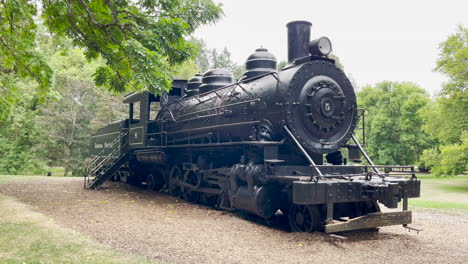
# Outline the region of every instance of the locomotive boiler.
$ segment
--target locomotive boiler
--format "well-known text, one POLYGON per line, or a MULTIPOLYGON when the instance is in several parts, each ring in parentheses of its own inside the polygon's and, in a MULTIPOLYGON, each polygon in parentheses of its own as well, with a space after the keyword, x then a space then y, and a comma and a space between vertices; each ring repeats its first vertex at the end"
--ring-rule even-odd
POLYGON ((260 48, 247 58, 246 71, 240 80, 234 81, 231 73, 224 69, 213 69, 187 80, 174 80, 172 91, 159 96, 146 92, 128 94, 123 101, 129 105, 129 119, 108 124, 92 136, 92 160, 87 169, 89 175, 95 177, 85 186, 95 189, 108 179, 146 186, 150 190, 168 191, 172 195, 182 197, 188 201, 207 204, 220 209, 244 211, 268 220, 281 217, 287 219, 293 231, 306 231, 323 230, 328 233, 398 224, 405 225, 411 223, 411 212, 407 210, 408 198, 420 196, 420 183, 411 166, 378 166, 374 164, 354 134, 359 118, 354 89, 344 73, 329 56, 332 48, 330 39, 323 37, 310 41, 311 23, 304 21, 294 21, 287 24, 288 42, 288 64, 278 71, 276 57, 264 48, 260 48), (379 204, 395 209, 403 200, 403 211, 380 212, 379 204), (381 168, 402 170, 399 174, 384 174, 381 168), (351 160, 359 161, 362 154, 366 164, 348 164, 351 160))

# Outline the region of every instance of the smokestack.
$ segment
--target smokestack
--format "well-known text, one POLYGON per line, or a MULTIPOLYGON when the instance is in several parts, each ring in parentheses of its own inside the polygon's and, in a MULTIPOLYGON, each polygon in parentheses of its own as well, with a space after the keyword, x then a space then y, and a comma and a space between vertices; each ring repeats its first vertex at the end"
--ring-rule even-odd
POLYGON ((309 51, 310 33, 312 24, 307 21, 292 21, 287 24, 288 38, 288 63, 292 63, 294 60, 310 55, 309 51))

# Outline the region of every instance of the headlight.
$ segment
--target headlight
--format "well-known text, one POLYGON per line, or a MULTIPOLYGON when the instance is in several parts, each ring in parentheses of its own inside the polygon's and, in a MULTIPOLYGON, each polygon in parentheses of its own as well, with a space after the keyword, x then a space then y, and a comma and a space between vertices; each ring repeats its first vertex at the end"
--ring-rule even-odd
POLYGON ((320 37, 320 38, 313 40, 309 43, 309 51, 311 55, 320 56, 326 56, 331 53, 332 49, 332 45, 330 39, 326 37, 320 37))

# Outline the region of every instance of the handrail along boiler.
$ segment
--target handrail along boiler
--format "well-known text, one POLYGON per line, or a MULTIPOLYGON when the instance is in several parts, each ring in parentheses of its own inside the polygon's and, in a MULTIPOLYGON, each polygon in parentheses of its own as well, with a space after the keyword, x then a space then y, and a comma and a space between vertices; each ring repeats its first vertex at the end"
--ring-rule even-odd
POLYGON ((109 160, 102 149, 110 147, 114 156, 111 167, 89 169, 95 177, 89 184, 89 188, 98 188, 106 178, 136 184, 145 184, 150 190, 166 190, 189 201, 202 203, 225 209, 245 211, 269 220, 280 217, 288 221, 293 231, 306 231, 323 230, 330 233, 342 231, 411 223, 411 212, 407 210, 408 198, 420 196, 420 182, 415 176, 413 166, 376 166, 353 134, 359 118, 354 89, 345 74, 328 55, 331 51, 331 42, 325 37, 310 41, 311 22, 294 21, 287 24, 288 40, 288 64, 278 72, 276 58, 263 47, 248 57, 243 78, 234 83, 231 72, 223 69, 212 69, 189 80, 174 80, 172 90, 159 97, 147 92, 127 94, 123 102, 129 104, 129 118, 102 128, 92 137, 92 154, 96 156, 93 164, 103 164, 98 159, 109 160), (370 165, 349 165, 341 152, 347 148, 349 160, 359 161, 361 153, 370 165), (395 208, 403 200, 403 211, 381 213, 379 203, 391 208, 395 208), (380 169, 390 167, 411 172, 386 175, 380 169))

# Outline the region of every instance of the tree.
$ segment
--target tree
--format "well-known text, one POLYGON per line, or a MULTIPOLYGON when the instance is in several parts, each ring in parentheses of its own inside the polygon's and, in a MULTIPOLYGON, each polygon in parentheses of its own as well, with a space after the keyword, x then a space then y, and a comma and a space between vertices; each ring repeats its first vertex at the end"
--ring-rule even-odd
POLYGON ((287 62, 283 60, 279 62, 278 62, 277 66, 277 70, 279 71, 287 65, 287 62))
POLYGON ((50 166, 63 166, 65 169, 65 177, 71 171, 79 171, 83 166, 83 160, 88 155, 89 145, 89 137, 91 133, 91 121, 96 111, 97 93, 92 81, 81 80, 59 76, 56 84, 60 86, 61 99, 57 101, 49 101, 41 110, 41 116, 38 121, 39 126, 46 137, 44 147, 47 151, 46 156, 50 166))
POLYGON ((117 92, 140 90, 148 90, 156 94, 171 88, 171 77, 177 67, 185 61, 195 57, 197 48, 186 38, 201 25, 217 21, 222 14, 221 6, 209 0, 154 0, 132 1, 70 0, 44 0, 40 1, 22 0, 2 0, 0 4, 0 68, 5 71, 12 71, 23 77, 29 77, 37 81, 39 94, 44 97, 53 85, 53 71, 44 58, 36 49, 37 29, 36 17, 39 9, 45 24, 53 37, 67 37, 71 39, 73 46, 84 48, 87 60, 104 59, 104 64, 97 68, 94 74, 96 84, 117 92))
POLYGON ((179 69, 176 75, 179 78, 187 79, 200 72, 203 73, 211 69, 219 68, 223 68, 228 70, 233 73, 234 79, 238 80, 241 79, 245 71, 245 64, 237 64, 234 62, 232 60, 230 51, 225 47, 221 52, 214 48, 212 49, 208 48, 206 44, 202 39, 192 38, 192 42, 198 47, 198 55, 194 61, 190 61, 183 64, 179 69))
POLYGON ((128 105, 123 103, 123 96, 114 94, 104 89, 98 87, 97 92, 98 96, 96 104, 97 108, 94 117, 91 121, 91 131, 95 131, 100 128, 108 124, 109 122, 121 120, 128 118, 129 112, 128 105))
POLYGON ((27 80, 22 80, 17 74, 11 73, 9 81, 15 89, 12 99, 12 103, 9 107, 8 114, 4 119, 0 120, 0 174, 19 174, 27 172, 39 173, 45 170, 45 163, 40 158, 44 152, 36 143, 41 140, 41 134, 35 124, 37 117, 37 109, 39 105, 39 100, 35 92, 36 86, 33 81, 27 80))
POLYGON ((65 168, 65 176, 71 171, 76 174, 80 172, 83 167, 83 162, 88 155, 90 134, 95 129, 103 126, 112 121, 123 119, 128 115, 128 110, 122 102, 122 96, 116 96, 101 88, 96 87, 92 81, 92 75, 98 67, 104 64, 101 60, 88 63, 83 50, 79 49, 72 49, 65 53, 58 51, 50 57, 49 63, 55 71, 55 86, 60 95, 60 98, 51 98, 44 104, 39 106, 39 116, 37 120, 37 126, 44 138, 38 143, 44 151, 43 159, 47 162, 47 166, 61 166, 65 168))
POLYGON ((435 70, 440 72, 449 77, 449 81, 442 86, 442 94, 449 95, 454 92, 461 92, 466 91, 468 84, 468 29, 460 24, 457 28, 456 33, 452 35, 444 42, 439 45, 440 52, 435 70))
POLYGON ((449 77, 449 81, 444 84, 439 95, 434 105, 426 110, 423 115, 425 121, 424 130, 438 141, 439 145, 429 150, 425 151, 421 159, 428 168, 432 168, 432 172, 437 175, 456 175, 468 170, 468 153, 467 149, 468 121, 468 82, 468 28, 459 25, 454 35, 449 36, 447 40, 439 45, 440 53, 435 70, 440 72, 449 77))
POLYGON ((195 61, 188 61, 186 62, 180 66, 176 74, 175 73, 175 78, 184 79, 189 79, 193 77, 196 74, 200 72, 201 72, 200 68, 196 63, 195 61))
POLYGON ((430 146, 431 140, 429 136, 422 130, 423 120, 419 113, 429 102, 429 98, 425 90, 412 83, 404 82, 392 82, 387 81, 376 84, 374 87, 370 86, 364 87, 358 94, 358 105, 366 109, 366 149, 369 153, 376 163, 387 164, 397 164, 404 165, 413 164, 417 161, 423 150, 430 146))

